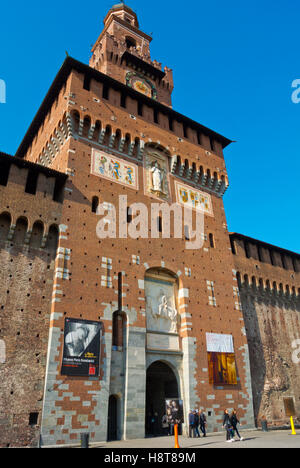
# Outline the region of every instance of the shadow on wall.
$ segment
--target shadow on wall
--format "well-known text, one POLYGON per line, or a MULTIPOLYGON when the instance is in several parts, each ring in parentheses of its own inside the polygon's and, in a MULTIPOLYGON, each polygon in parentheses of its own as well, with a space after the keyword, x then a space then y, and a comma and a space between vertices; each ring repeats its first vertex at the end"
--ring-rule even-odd
POLYGON ((261 420, 265 417, 269 423, 274 425, 282 423, 287 419, 284 412, 283 397, 293 395, 297 402, 299 398, 299 392, 295 384, 299 380, 300 372, 292 362, 292 350, 291 345, 296 330, 300 331, 299 317, 300 307, 299 300, 288 300, 277 292, 262 290, 254 284, 250 284, 245 281, 242 285, 239 279, 240 294, 249 350, 254 412, 256 426, 261 426, 261 420))

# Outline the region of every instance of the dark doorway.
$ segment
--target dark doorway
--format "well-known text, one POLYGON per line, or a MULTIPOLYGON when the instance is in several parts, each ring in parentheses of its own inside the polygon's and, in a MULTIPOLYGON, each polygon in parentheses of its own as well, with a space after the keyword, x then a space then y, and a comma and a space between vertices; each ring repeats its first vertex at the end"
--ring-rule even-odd
POLYGON ((116 396, 112 395, 109 398, 108 419, 107 439, 108 441, 112 441, 117 440, 117 413, 118 399, 116 396))
POLYGON ((176 376, 170 367, 162 361, 157 361, 150 365, 147 371, 146 384, 146 412, 145 431, 147 436, 165 435, 162 425, 162 419, 165 412, 165 399, 179 398, 178 386, 176 376))

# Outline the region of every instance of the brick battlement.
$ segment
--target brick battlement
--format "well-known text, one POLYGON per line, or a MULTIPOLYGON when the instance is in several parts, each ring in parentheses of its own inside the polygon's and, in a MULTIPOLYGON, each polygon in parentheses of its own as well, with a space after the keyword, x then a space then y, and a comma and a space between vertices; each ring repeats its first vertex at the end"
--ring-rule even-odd
POLYGON ((23 200, 26 194, 34 195, 37 198, 47 199, 47 204, 51 201, 58 203, 62 203, 65 183, 67 179, 67 175, 31 162, 0 152, 0 190, 2 203, 5 203, 5 198, 9 199, 8 192, 12 190, 18 192, 18 196, 22 196, 23 200))
POLYGON ((287 298, 295 298, 300 296, 300 255, 260 241, 235 233, 231 233, 230 238, 234 261, 237 272, 237 279, 240 287, 248 287, 254 291, 267 292, 272 292, 287 298))

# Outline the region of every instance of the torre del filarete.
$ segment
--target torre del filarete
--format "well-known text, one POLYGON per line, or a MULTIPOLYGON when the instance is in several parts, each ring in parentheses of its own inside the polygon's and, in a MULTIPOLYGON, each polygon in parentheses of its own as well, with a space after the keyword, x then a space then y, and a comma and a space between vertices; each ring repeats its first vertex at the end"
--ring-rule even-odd
POLYGON ((140 438, 148 434, 147 416, 156 413, 161 420, 167 398, 182 400, 184 414, 183 433, 187 433, 187 417, 190 409, 203 408, 207 417, 207 431, 221 431, 224 408, 236 409, 244 428, 259 427, 262 417, 277 427, 288 422, 284 409, 284 399, 290 399, 300 415, 300 366, 292 357, 293 345, 300 337, 300 255, 240 234, 228 232, 222 199, 229 185, 223 153, 231 140, 172 109, 173 78, 171 69, 152 59, 150 53, 151 36, 141 31, 136 13, 122 3, 112 6, 104 20, 104 28, 93 47, 89 66, 67 56, 14 156, 0 152, 0 276, 0 446, 34 446, 39 439, 41 446, 78 445, 81 433, 89 433, 91 443, 109 440, 140 438), (187 248, 191 232, 182 225, 182 236, 175 236, 176 223, 171 225, 169 238, 164 237, 164 220, 161 210, 151 217, 153 204, 170 208, 171 219, 176 207, 202 217, 201 248, 187 248), (149 211, 149 225, 138 227, 139 213, 130 208, 131 204, 149 211), (99 220, 103 220, 106 209, 108 236, 99 236, 99 220), (115 227, 112 215, 122 203, 124 210, 117 213, 115 227), (140 230, 141 236, 125 235, 140 230))

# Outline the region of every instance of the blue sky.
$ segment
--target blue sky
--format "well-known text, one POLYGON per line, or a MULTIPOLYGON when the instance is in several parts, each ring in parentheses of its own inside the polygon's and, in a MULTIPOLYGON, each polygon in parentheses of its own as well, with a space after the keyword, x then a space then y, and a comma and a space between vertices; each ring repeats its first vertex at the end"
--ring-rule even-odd
MULTIPOLYGON (((207 2, 192 0, 188 2, 152 0, 151 2, 128 0, 127 4, 138 14, 141 29, 153 36, 151 51, 152 58, 173 69, 174 77, 173 108, 235 141, 224 151, 230 184, 224 200, 229 229, 299 253, 300 223, 299 208, 300 162, 300 105, 292 102, 292 82, 300 78, 299 33, 300 4, 293 0, 268 0, 245 2, 238 0, 211 0, 207 2)), ((0 104, 0 150, 14 154, 54 78, 65 58, 65 52, 84 63, 88 63, 91 47, 102 30, 104 17, 114 2, 105 0, 84 2, 76 0, 53 1, 47 4, 31 0, 10 2, 1 5, 1 19, 0 78, 6 82, 6 104, 0 104)))

